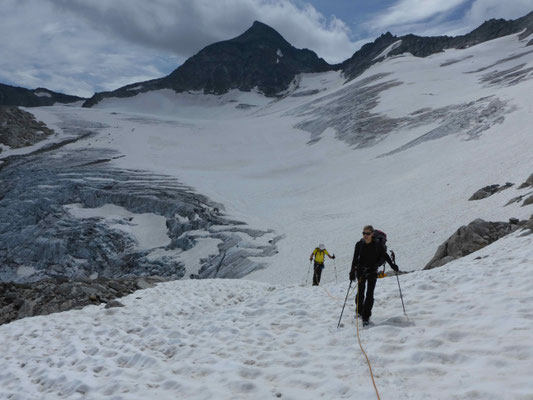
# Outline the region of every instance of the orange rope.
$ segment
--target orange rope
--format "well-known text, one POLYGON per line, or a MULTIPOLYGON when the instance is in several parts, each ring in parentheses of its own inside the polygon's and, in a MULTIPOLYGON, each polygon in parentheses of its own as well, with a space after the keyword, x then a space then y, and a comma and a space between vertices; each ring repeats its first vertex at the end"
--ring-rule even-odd
MULTIPOLYGON (((374 377, 370 361, 362 345, 359 332, 359 320, 356 315, 356 327, 357 337, 360 348, 366 359, 368 366, 373 385, 376 393, 377 399, 380 400, 380 396, 379 393, 374 377)), ((359 304, 359 296, 357 296, 356 299, 356 312, 357 316, 359 314, 358 310, 359 304)))
MULTIPOLYGON (((363 354, 367 362, 374 389, 378 400, 381 400, 377 386, 375 380, 371 364, 367 354, 362 345, 360 337, 359 328, 359 320, 356 316, 356 328, 358 343, 363 354)), ((339 298, 332 296, 330 292, 324 287, 319 285, 319 287, 323 289, 330 298, 340 301, 344 301, 344 299, 339 298)), ((359 307, 358 301, 360 296, 356 296, 356 314, 359 315, 358 309, 359 307)), ((358 284, 354 286, 348 297, 352 295, 356 288, 358 288, 358 284)))
MULTIPOLYGON (((332 295, 331 294, 325 287, 319 285, 318 287, 322 288, 326 293, 329 297, 335 300, 342 301, 344 302, 344 298, 339 298, 332 295)), ((354 287, 348 296, 348 297, 352 295, 356 288, 355 285, 354 287)))

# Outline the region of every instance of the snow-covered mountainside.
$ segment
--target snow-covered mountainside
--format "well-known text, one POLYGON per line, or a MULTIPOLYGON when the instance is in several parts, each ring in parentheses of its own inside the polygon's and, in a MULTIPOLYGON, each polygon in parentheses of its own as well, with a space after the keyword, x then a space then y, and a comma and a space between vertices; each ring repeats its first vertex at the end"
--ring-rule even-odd
MULTIPOLYGON (((405 270, 422 269, 440 244, 460 226, 474 219, 505 220, 511 217, 528 218, 533 209, 518 202, 505 206, 512 198, 529 193, 516 185, 481 201, 467 201, 473 192, 489 184, 522 183, 533 171, 531 94, 533 87, 533 51, 528 38, 516 33, 461 50, 452 49, 423 58, 406 54, 388 56, 348 83, 340 71, 298 75, 288 89, 275 98, 266 97, 258 91, 242 92, 234 89, 223 95, 207 95, 200 92, 176 93, 166 88, 126 98, 106 98, 91 109, 57 107, 34 109, 35 115, 70 139, 62 148, 35 152, 31 157, 9 157, 11 150, 4 151, 3 179, 9 178, 10 188, 4 188, 2 238, 2 273, 4 278, 33 279, 49 273, 87 277, 96 272, 113 276, 127 271, 168 276, 240 277, 251 272, 248 278, 270 282, 301 283, 307 271, 306 258, 319 241, 337 255, 337 267, 344 277, 349 267, 354 245, 364 224, 370 223, 388 233, 390 247, 396 250, 400 267, 405 270), (182 196, 201 196, 191 202, 182 196)), ((323 277, 327 281, 334 279, 330 268, 323 277)))
MULTIPOLYGON (((343 328, 335 328, 348 284, 308 288, 260 283, 243 280, 193 280, 164 283, 153 289, 143 290, 122 299, 125 307, 105 310, 102 306, 90 306, 82 310, 20 320, 0 327, 0 397, 14 400, 67 399, 214 399, 219 400, 252 399, 376 399, 365 360, 357 345, 352 294, 343 319, 343 328)), ((379 279, 372 327, 361 331, 361 340, 369 356, 381 399, 480 399, 491 400, 532 399, 533 393, 530 370, 533 364, 533 352, 530 344, 533 327, 532 297, 533 275, 525 272, 533 258, 533 235, 522 236, 514 234, 476 253, 438 269, 413 273, 402 277, 401 281, 408 318, 403 315, 396 279, 379 279)))

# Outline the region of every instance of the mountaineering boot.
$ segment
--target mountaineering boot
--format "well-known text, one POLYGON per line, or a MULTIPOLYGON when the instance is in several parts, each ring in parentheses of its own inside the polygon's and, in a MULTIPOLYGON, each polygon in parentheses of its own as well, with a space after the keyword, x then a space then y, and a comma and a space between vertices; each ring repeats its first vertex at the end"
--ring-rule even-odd
POLYGON ((367 319, 365 320, 363 320, 363 327, 366 327, 370 325, 370 321, 367 319))

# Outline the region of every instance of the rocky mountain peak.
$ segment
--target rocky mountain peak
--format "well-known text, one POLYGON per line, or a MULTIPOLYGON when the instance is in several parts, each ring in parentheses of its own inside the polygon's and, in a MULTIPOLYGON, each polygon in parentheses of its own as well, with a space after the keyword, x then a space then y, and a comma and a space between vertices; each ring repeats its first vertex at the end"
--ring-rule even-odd
POLYGON ((279 42, 280 45, 290 45, 276 30, 269 26, 263 23, 255 20, 251 27, 243 33, 230 41, 235 42, 245 43, 261 41, 279 42))
POLYGON ((172 89, 177 92, 200 91, 209 94, 223 94, 232 89, 249 91, 255 88, 267 96, 274 96, 287 88, 298 73, 329 71, 334 68, 309 49, 296 49, 275 30, 266 24, 255 21, 251 27, 242 34, 234 38, 209 45, 190 58, 169 75, 163 78, 129 85, 112 92, 98 93, 85 103, 84 107, 90 107, 106 97, 130 97, 142 92, 163 89, 172 89))

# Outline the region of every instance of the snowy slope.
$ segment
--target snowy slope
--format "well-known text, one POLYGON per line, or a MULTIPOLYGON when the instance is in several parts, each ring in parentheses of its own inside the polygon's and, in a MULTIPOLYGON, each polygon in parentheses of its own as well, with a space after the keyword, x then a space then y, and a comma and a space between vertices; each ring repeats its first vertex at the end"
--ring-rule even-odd
MULTIPOLYGON (((450 50, 422 59, 407 54, 387 58, 347 84, 338 72, 300 75, 282 98, 271 100, 256 92, 246 93, 235 91, 219 96, 196 93, 176 94, 169 91, 151 92, 124 99, 106 99, 95 109, 56 107, 39 109, 34 112, 42 120, 62 118, 96 121, 109 127, 102 134, 69 146, 72 150, 89 146, 113 149, 126 156, 111 162, 114 167, 141 169, 173 176, 215 201, 224 204, 228 215, 261 230, 272 229, 285 238, 278 243, 279 253, 267 260, 268 267, 249 276, 256 281, 298 283, 304 282, 307 256, 320 241, 337 255, 337 267, 344 277, 348 270, 354 245, 364 224, 370 223, 388 233, 390 246, 396 250, 400 267, 406 270, 421 269, 442 242, 460 226, 476 218, 506 221, 509 217, 528 218, 533 209, 515 204, 504 207, 509 199, 525 192, 512 188, 480 201, 466 201, 476 190, 489 184, 511 182, 521 184, 533 171, 533 148, 531 95, 533 88, 533 49, 515 34, 462 50, 450 50)), ((325 270, 324 281, 333 281, 333 268, 325 270)), ((197 262, 191 261, 190 271, 197 271, 197 262)))
MULTIPOLYGON (((265 284, 244 280, 190 280, 165 283, 121 299, 126 307, 106 310, 101 306, 90 306, 82 310, 20 320, 0 327, 0 398, 15 400, 54 399, 217 399, 305 399, 375 399, 366 363, 357 345, 352 294, 341 329, 335 329, 342 302, 327 295, 342 299, 346 291, 346 282, 314 288, 265 284)), ((382 399, 452 399, 521 400, 533 398, 531 337, 533 333, 532 292, 533 235, 524 236, 516 233, 474 254, 435 270, 415 272, 401 277, 408 319, 403 316, 395 278, 381 279, 378 284, 373 319, 375 326, 361 330, 362 342, 370 358, 382 399)))

